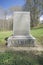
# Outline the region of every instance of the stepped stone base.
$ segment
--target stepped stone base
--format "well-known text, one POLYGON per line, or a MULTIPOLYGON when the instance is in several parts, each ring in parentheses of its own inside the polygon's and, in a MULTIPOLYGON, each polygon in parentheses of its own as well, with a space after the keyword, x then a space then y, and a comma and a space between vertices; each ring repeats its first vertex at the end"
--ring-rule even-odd
POLYGON ((16 47, 34 47, 35 45, 35 38, 30 35, 31 36, 13 36, 9 37, 7 43, 9 44, 6 46, 11 47, 13 47, 11 46, 16 47))

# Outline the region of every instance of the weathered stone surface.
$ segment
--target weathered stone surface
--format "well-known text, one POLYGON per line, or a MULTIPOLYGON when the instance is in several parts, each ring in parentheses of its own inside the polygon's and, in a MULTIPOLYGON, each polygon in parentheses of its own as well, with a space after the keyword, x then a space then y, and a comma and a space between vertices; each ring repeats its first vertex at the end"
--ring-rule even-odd
POLYGON ((31 36, 30 37, 28 36, 11 36, 10 38, 9 36, 8 43, 9 43, 8 46, 9 48, 9 46, 20 47, 18 46, 22 47, 26 47, 35 46, 34 42, 35 44, 35 38, 31 36))
POLYGON ((35 46, 34 42, 35 44, 35 38, 30 35, 30 12, 14 12, 14 14, 13 21, 14 19, 13 24, 13 36, 9 37, 7 43, 8 41, 8 47, 11 46, 20 47, 18 46, 23 47, 25 46, 26 47, 31 46, 35 46))
POLYGON ((23 35, 29 35, 30 27, 30 12, 14 12, 14 16, 13 20, 14 18, 13 27, 13 31, 14 35, 20 35, 18 36, 23 35))

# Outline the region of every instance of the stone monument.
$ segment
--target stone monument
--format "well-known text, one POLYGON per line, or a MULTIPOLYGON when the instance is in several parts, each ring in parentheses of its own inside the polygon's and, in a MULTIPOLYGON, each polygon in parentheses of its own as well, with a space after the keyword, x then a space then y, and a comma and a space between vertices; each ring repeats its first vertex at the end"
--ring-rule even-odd
POLYGON ((30 12, 25 12, 21 11, 23 12, 14 12, 13 21, 13 36, 11 36, 9 37, 7 43, 8 41, 8 46, 21 47, 30 47, 28 46, 32 47, 30 46, 35 46, 35 39, 30 33, 30 12))

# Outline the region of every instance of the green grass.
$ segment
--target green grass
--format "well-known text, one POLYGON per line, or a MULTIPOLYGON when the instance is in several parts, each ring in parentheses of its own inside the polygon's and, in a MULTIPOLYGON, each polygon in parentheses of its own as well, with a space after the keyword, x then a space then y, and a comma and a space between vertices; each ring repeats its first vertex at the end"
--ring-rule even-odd
MULTIPOLYGON (((43 51, 42 54, 40 52, 38 56, 36 53, 38 52, 34 51, 36 52, 30 51, 31 52, 26 52, 20 51, 22 52, 17 51, 13 52, 15 51, 8 51, 4 52, 0 52, 0 65, 43 65, 43 51)), ((43 28, 35 28, 31 30, 31 34, 37 39, 35 40, 38 40, 40 44, 43 44, 43 28)), ((0 32, 0 44, 3 44, 1 45, 5 44, 5 39, 4 41, 5 37, 9 37, 12 33, 12 31, 3 31, 5 32, 0 32)))
MULTIPOLYGON (((15 51, 16 52, 12 51, 7 51, 9 52, 0 53, 0 65, 39 65, 43 65, 43 64, 41 64, 42 62, 41 60, 41 63, 39 63, 40 59, 38 59, 38 57, 41 58, 33 53, 35 52, 29 51, 31 52, 25 52, 21 51, 23 52, 17 51, 19 52, 15 51)), ((43 58, 42 57, 42 59, 43 59, 43 58)))
POLYGON ((43 28, 35 28, 31 30, 31 34, 35 37, 38 42, 43 45, 43 28))
POLYGON ((12 31, 0 31, 0 44, 4 44, 5 42, 5 38, 10 36, 12 33, 12 31))

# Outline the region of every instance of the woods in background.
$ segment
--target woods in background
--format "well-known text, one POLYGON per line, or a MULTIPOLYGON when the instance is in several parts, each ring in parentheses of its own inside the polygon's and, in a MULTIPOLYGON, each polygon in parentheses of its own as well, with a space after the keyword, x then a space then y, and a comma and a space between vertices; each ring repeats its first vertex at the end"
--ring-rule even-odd
POLYGON ((5 30, 3 29, 8 30, 12 30, 13 26, 13 17, 9 19, 7 21, 6 18, 7 16, 12 15, 13 16, 13 12, 16 11, 30 11, 31 23, 31 27, 34 27, 38 25, 39 23, 39 18, 43 13, 43 0, 24 0, 26 1, 24 5, 22 6, 13 6, 8 9, 9 10, 4 10, 4 9, 0 7, 0 30, 5 30))

